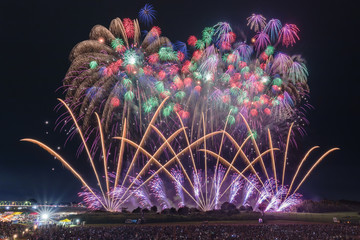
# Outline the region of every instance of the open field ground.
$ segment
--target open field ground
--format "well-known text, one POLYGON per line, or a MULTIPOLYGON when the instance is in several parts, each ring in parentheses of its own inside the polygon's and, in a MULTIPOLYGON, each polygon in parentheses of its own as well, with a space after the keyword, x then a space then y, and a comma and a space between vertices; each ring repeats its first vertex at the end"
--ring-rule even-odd
MULTIPOLYGON (((229 215, 225 213, 197 213, 187 215, 169 214, 160 214, 150 213, 144 214, 145 224, 154 224, 159 223, 163 224, 180 223, 185 224, 202 223, 206 221, 213 223, 226 223, 230 224, 234 223, 239 224, 256 224, 261 216, 261 214, 256 212, 241 212, 243 213, 229 215)), ((267 213, 262 217, 266 223, 332 223, 335 216, 338 220, 349 221, 353 223, 360 223, 360 215, 356 212, 338 212, 334 213, 267 213)), ((136 214, 130 213, 126 214, 122 213, 87 213, 73 217, 85 221, 86 225, 101 224, 124 224, 126 219, 137 219, 141 218, 141 214, 136 214)))

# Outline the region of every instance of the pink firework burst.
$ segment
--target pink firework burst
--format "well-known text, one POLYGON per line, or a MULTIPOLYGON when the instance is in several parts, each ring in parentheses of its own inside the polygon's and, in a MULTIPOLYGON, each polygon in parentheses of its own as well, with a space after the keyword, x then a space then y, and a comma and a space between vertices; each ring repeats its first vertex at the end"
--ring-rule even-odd
POLYGON ((281 41, 284 46, 288 47, 289 45, 293 46, 296 42, 296 38, 298 40, 300 40, 298 33, 300 31, 296 25, 294 24, 286 24, 281 28, 279 36, 279 42, 281 41))

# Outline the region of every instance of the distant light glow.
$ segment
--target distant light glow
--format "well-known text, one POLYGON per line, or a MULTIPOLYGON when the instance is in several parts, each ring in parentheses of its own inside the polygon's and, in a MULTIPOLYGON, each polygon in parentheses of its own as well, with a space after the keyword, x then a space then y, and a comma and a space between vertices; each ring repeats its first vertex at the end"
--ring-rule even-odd
POLYGON ((49 214, 48 213, 44 213, 41 215, 41 219, 44 220, 48 220, 49 218, 49 214))

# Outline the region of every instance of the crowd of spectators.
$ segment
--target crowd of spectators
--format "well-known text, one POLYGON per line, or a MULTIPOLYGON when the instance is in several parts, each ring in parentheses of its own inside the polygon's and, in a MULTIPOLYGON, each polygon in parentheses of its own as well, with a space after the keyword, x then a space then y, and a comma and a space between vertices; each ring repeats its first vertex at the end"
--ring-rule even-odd
POLYGON ((46 239, 59 240, 65 239, 69 240, 98 239, 138 239, 136 240, 145 239, 212 239, 238 239, 247 240, 253 239, 276 240, 289 239, 293 240, 300 239, 325 239, 360 239, 360 226, 356 226, 340 224, 261 224, 257 225, 221 224, 209 224, 198 225, 191 224, 173 225, 126 225, 103 227, 92 227, 88 226, 74 227, 41 227, 32 232, 25 234, 25 239, 38 240, 42 240, 46 239))
POLYGON ((12 222, 0 222, 0 239, 10 239, 25 231, 26 227, 24 225, 14 224, 10 223, 12 222))

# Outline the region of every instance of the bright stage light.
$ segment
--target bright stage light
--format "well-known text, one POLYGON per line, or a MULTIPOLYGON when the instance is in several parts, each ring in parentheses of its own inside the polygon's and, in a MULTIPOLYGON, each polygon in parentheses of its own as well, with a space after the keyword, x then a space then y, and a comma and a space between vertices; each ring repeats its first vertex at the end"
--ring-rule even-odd
POLYGON ((46 220, 50 219, 49 218, 49 214, 48 213, 44 213, 41 215, 41 219, 46 220))

